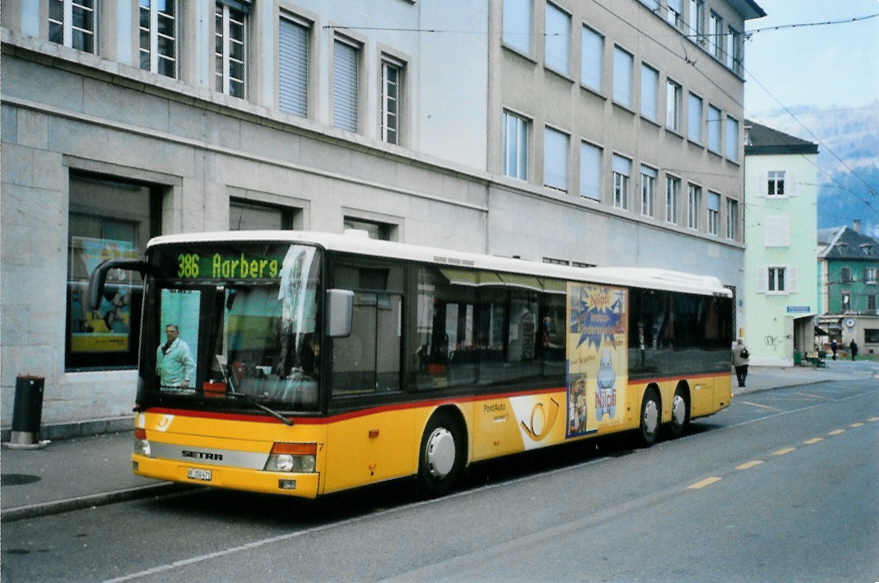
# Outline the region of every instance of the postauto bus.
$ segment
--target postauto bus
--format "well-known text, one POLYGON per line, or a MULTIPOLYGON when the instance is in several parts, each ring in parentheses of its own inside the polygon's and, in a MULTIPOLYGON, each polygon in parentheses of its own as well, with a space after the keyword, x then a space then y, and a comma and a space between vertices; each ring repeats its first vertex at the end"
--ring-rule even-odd
POLYGON ((711 415, 731 404, 730 359, 733 324, 732 294, 715 278, 653 269, 574 268, 368 239, 361 234, 255 231, 163 236, 149 241, 144 260, 109 260, 92 273, 91 298, 98 298, 109 269, 140 270, 144 278, 133 472, 158 479, 306 498, 412 475, 427 496, 447 493, 469 463, 616 432, 631 431, 648 447, 666 426, 672 435, 682 434, 691 419, 711 415))

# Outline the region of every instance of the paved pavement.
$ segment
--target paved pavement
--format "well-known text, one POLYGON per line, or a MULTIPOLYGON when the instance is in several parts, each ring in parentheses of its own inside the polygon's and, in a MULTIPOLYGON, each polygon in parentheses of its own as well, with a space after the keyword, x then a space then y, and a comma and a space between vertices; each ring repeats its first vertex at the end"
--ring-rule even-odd
MULTIPOLYGON (((33 450, 5 449, 0 450, 0 466, 2 470, 2 489, 0 493, 0 519, 5 522, 145 497, 162 495, 193 487, 135 476, 129 467, 134 434, 126 431, 50 442, 46 448, 33 450)), ((798 367, 751 367, 745 388, 734 388, 735 395, 782 387, 834 381, 879 379, 879 362, 827 361, 827 368, 798 367)))

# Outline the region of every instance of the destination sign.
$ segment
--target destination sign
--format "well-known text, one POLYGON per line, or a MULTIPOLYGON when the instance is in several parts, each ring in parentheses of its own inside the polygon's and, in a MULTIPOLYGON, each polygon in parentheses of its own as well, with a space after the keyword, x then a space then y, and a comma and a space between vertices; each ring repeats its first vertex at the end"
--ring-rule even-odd
POLYGON ((274 279, 279 277, 281 268, 281 262, 278 258, 254 256, 243 253, 232 255, 218 253, 203 255, 195 253, 181 253, 177 255, 177 277, 187 279, 274 279))

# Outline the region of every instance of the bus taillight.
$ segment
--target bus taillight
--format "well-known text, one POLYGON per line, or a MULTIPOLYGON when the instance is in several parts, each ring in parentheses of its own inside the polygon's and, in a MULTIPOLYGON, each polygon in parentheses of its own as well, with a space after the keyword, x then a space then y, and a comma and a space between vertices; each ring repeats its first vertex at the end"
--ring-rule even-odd
POLYGON ((265 471, 300 473, 311 473, 315 471, 316 463, 316 443, 300 443, 274 442, 272 449, 265 467, 265 471))
POLYGON ((149 457, 151 454, 151 450, 149 442, 146 437, 146 431, 142 428, 135 428, 134 433, 134 453, 137 454, 149 457))

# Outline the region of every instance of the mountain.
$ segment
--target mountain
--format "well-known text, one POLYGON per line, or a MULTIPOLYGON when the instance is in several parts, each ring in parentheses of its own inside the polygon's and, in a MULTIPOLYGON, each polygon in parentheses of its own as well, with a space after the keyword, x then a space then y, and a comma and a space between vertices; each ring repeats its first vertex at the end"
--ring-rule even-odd
POLYGON ((879 99, 866 106, 857 108, 820 108, 801 106, 747 116, 755 121, 788 134, 819 144, 818 167, 818 228, 851 225, 854 219, 860 219, 863 233, 879 239, 879 130, 879 99))

